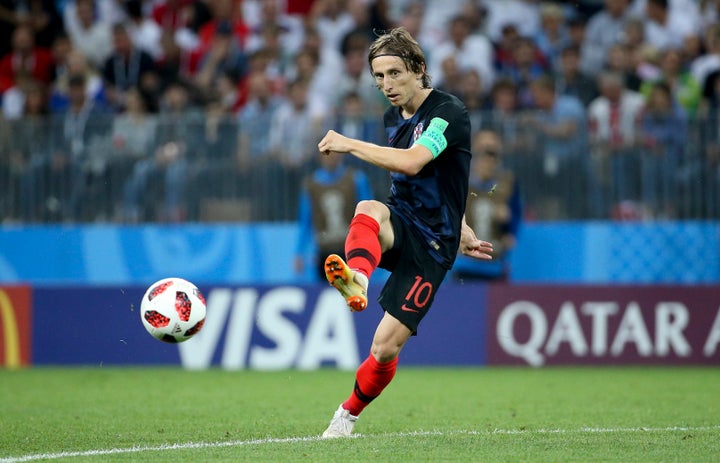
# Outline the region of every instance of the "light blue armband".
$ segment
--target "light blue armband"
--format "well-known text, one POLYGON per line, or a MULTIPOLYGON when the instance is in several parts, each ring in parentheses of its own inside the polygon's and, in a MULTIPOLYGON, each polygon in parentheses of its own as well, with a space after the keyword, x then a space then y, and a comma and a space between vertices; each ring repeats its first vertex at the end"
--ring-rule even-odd
POLYGON ((441 118, 435 116, 431 121, 428 127, 416 141, 415 143, 423 146, 429 149, 432 154, 433 158, 437 158, 442 151, 449 145, 444 135, 444 132, 448 125, 448 122, 441 118))

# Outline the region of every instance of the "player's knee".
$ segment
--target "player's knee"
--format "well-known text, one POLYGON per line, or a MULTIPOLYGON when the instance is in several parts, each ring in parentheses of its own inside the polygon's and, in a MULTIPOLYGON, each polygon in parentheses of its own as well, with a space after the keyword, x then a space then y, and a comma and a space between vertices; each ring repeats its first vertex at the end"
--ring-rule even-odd
POLYGON ((378 201, 374 200, 362 200, 356 204, 355 214, 363 214, 368 215, 377 219, 379 218, 382 212, 381 206, 384 205, 378 201))
POLYGON ((371 349, 371 354, 375 359, 379 363, 385 363, 389 362, 393 360, 398 356, 401 349, 403 345, 398 345, 394 343, 384 342, 386 343, 377 343, 373 342, 371 349))

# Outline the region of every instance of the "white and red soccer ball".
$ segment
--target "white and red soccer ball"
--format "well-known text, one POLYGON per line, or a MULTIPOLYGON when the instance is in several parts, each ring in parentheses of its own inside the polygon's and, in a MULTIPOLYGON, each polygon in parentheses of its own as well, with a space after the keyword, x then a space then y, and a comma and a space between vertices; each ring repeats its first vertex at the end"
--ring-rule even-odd
POLYGON ((140 310, 141 320, 147 331, 154 337, 164 342, 177 343, 185 341, 189 339, 200 331, 204 323, 206 315, 206 302, 200 290, 192 283, 184 279, 172 277, 163 279, 152 284, 145 293, 142 299, 140 310))

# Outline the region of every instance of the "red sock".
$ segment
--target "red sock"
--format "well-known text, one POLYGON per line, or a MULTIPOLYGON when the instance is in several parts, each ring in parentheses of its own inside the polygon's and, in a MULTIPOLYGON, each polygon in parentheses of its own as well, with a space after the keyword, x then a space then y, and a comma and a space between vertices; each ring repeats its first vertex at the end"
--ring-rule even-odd
POLYGON ((348 266, 361 272, 369 278, 372 273, 379 263, 381 256, 381 248, 379 240, 379 233, 380 227, 377 221, 369 215, 363 214, 357 214, 352 220, 350 224, 348 234, 345 243, 345 252, 348 266))
POLYGON ((394 376, 397 368, 398 358, 386 363, 380 363, 370 354, 367 359, 360 365, 356 373, 356 379, 353 392, 347 400, 342 405, 343 408, 349 411, 351 415, 358 416, 367 405, 381 393, 386 386, 390 383, 394 376))

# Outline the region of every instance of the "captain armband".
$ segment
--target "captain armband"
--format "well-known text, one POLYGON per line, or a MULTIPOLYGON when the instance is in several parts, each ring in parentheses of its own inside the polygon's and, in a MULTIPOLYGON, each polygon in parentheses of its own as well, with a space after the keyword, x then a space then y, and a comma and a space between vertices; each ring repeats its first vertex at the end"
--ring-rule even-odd
POLYGON ((448 125, 448 122, 441 118, 435 116, 431 121, 428 127, 416 141, 415 143, 423 146, 429 149, 432 154, 433 158, 437 158, 442 151, 449 145, 444 135, 444 132, 448 125))

